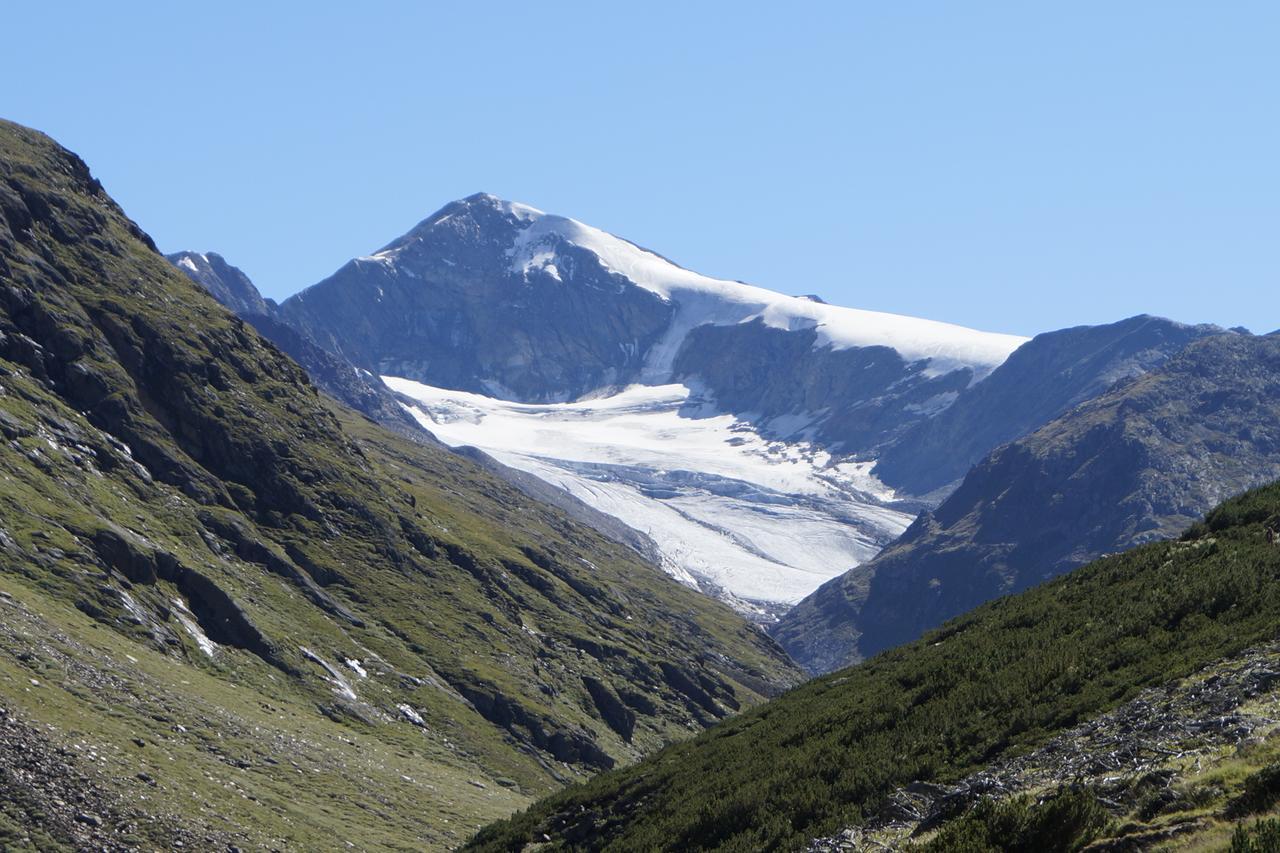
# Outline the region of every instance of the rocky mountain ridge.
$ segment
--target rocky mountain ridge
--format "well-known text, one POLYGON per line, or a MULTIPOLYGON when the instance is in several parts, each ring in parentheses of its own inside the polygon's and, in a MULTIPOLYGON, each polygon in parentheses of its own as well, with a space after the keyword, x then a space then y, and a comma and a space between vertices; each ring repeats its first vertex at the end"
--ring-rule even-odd
POLYGON ((256 286, 242 270, 231 265, 220 254, 182 251, 165 256, 171 263, 203 288, 220 303, 244 320, 304 368, 313 382, 335 399, 384 425, 423 440, 430 440, 413 419, 407 416, 394 395, 379 378, 320 346, 284 320, 276 303, 262 297, 256 286))
MULTIPOLYGON (((351 261, 332 276, 281 303, 281 313, 318 343, 372 372, 520 402, 565 402, 587 395, 600 396, 635 383, 658 385, 697 375, 715 392, 714 374, 702 375, 703 349, 688 337, 711 328, 746 333, 769 329, 788 343, 789 360, 776 366, 779 375, 803 376, 836 353, 863 354, 882 363, 871 384, 907 418, 910 406, 967 385, 990 372, 1025 339, 974 331, 942 323, 843 308, 698 275, 634 244, 572 220, 482 193, 451 203, 378 252, 351 261)), ((821 408, 853 404, 832 392, 821 408)))

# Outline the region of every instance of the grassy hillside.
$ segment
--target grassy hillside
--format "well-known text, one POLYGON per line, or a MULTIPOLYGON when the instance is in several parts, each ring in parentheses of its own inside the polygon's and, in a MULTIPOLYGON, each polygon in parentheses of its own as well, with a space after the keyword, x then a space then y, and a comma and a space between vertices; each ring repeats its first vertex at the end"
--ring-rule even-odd
POLYGON ((545 850, 607 846, 616 850, 797 849, 809 838, 831 834, 876 814, 892 791, 913 781, 950 782, 1133 698, 1144 687, 1177 678, 1280 634, 1280 549, 1275 543, 1280 520, 1280 483, 1227 501, 1179 541, 1152 544, 1103 559, 1029 591, 984 605, 909 645, 882 654, 858 666, 809 682, 777 699, 625 769, 603 775, 545 799, 523 813, 486 829, 471 843, 474 850, 514 850, 530 840, 551 839, 545 850))
MULTIPOLYGON (((319 394, 299 367, 173 268, 108 198, 80 160, 37 132, 0 122, 0 608, 0 705, 18 732, 37 733, 52 761, 73 761, 113 817, 95 832, 106 843, 128 836, 163 844, 181 837, 267 844, 420 848, 447 844, 530 797, 669 743, 795 682, 798 674, 774 644, 727 609, 675 584, 636 556, 449 453, 392 435, 319 394)), ((56 821, 59 797, 30 803, 0 822, 71 844, 91 820, 56 821)))

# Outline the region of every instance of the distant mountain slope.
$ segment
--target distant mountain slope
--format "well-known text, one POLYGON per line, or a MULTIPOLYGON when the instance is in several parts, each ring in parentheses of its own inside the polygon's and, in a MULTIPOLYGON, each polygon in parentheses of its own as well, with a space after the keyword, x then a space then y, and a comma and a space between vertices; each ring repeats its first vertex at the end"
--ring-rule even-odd
POLYGON ((275 302, 264 298, 249 277, 240 269, 231 265, 220 254, 183 251, 166 255, 168 260, 208 291, 217 301, 242 318, 249 316, 272 316, 278 308, 275 302))
MULTIPOLYGON (((130 801, 135 807, 100 828, 104 842, 168 848, 175 838, 245 847, 314 848, 343 843, 417 849, 455 844, 470 826, 580 775, 627 761, 794 683, 799 675, 774 643, 723 607, 680 586, 632 554, 451 453, 389 432, 320 395, 296 364, 173 268, 105 193, 80 160, 37 132, 0 122, 0 524, 0 694, 5 712, 92 771, 103 803, 130 801)), ((26 817, 38 822, 45 809, 36 801, 26 817)))
POLYGON ((1228 333, 1202 339, 1157 369, 1076 408, 1028 436, 1001 447, 976 466, 941 507, 918 518, 902 537, 874 560, 823 586, 784 617, 772 632, 798 661, 815 671, 829 671, 908 640, 986 600, 1027 587, 1107 553, 1175 534, 1224 496, 1280 477, 1280 339, 1228 333))
POLYGON ((1072 408, 1103 393, 1120 380, 1132 378, 1160 366, 1192 342, 1224 330, 1213 325, 1185 325, 1144 314, 1111 324, 1071 328, 1040 334, 1014 352, 989 378, 960 395, 952 406, 916 426, 877 455, 876 475, 888 484, 909 494, 926 495, 958 481, 993 448, 1032 432, 1072 408))
MULTIPOLYGON (((826 837, 893 814, 895 792, 958 784, 999 760, 1025 754, 1056 736, 1122 705, 1145 687, 1168 684, 1251 648, 1273 643, 1280 620, 1280 486, 1273 485, 1225 502, 1179 541, 1153 543, 1104 559, 1026 592, 983 605, 920 640, 820 679, 636 764, 552 795, 527 810, 480 832, 467 850, 518 850, 529 843, 541 850, 804 850, 813 837, 826 837)), ((1203 808, 1241 790, 1241 775, 1210 778, 1218 787, 1199 802, 1203 808)), ((1261 702, 1274 701, 1278 673, 1255 667, 1261 702)), ((1064 818, 1058 839, 1067 850, 1081 827, 1064 818)), ((1201 719, 1205 733, 1240 722, 1228 717, 1201 719)), ((1237 754, 1242 761, 1264 748, 1256 743, 1237 754)), ((1098 828, 1123 834, 1125 819, 1098 828)))

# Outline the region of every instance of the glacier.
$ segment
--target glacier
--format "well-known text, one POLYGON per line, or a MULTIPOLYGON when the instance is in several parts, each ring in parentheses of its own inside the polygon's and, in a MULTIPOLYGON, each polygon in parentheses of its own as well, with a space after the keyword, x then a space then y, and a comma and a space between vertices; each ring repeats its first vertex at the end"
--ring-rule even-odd
POLYGON ((477 447, 507 466, 533 474, 649 536, 659 549, 661 567, 676 579, 721 598, 766 622, 832 578, 871 558, 909 526, 916 508, 902 502, 869 472, 872 463, 843 461, 803 439, 801 429, 785 442, 770 437, 749 419, 719 411, 712 400, 686 384, 634 385, 609 396, 563 403, 518 403, 477 394, 434 387, 402 377, 383 376, 384 383, 407 399, 406 408, 419 423, 447 445, 477 447))

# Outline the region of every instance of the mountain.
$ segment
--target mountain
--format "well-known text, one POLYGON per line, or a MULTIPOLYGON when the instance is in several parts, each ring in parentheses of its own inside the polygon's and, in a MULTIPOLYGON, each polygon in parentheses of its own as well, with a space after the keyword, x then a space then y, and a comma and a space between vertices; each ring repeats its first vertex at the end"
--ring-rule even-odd
POLYGON ((278 314, 306 336, 375 374, 418 402, 413 412, 422 426, 452 446, 474 445, 506 465, 545 480, 651 539, 667 571, 762 618, 798 600, 835 573, 869 558, 903 530, 919 506, 898 502, 857 466, 845 466, 801 435, 818 416, 783 408, 792 424, 782 444, 757 422, 719 403, 697 369, 706 360, 706 380, 719 379, 715 352, 698 355, 705 323, 727 324, 746 345, 756 338, 785 341, 792 361, 774 366, 776 377, 813 369, 816 376, 853 357, 878 363, 865 385, 848 393, 898 399, 898 408, 968 382, 993 366, 1020 340, 919 321, 845 309, 696 275, 634 245, 580 223, 482 194, 449 205, 370 257, 355 259, 325 281, 286 301, 278 314), (609 436, 625 420, 637 441, 626 447, 611 445, 609 436), (566 459, 533 438, 532 432, 577 451, 566 459), (580 427, 575 437, 550 428, 551 421, 580 427), (535 409, 517 405, 521 400, 564 409, 535 409), (626 391, 636 382, 660 390, 626 391), (600 404, 572 408, 584 396, 600 404))
POLYGON ((673 575, 766 622, 840 571, 867 560, 902 531, 922 504, 900 499, 865 472, 870 464, 834 455, 820 432, 839 431, 842 446, 867 446, 899 432, 987 374, 1024 340, 910 318, 844 308, 695 274, 627 241, 573 220, 480 193, 447 206, 378 252, 349 262, 331 277, 282 303, 279 315, 310 339, 382 378, 416 403, 411 411, 423 427, 452 447, 475 446, 503 464, 543 479, 654 541, 660 564, 673 575))
POLYGON ((1184 325, 1163 318, 1141 315, 1110 324, 1069 328, 1039 335, 1018 349, 985 380, 958 396, 954 403, 928 420, 923 421, 877 455, 875 475, 894 488, 915 495, 933 494, 953 486, 994 448, 1032 432, 1076 406, 1102 394, 1114 384, 1155 369, 1196 340, 1225 331, 1213 325, 1184 325))
MULTIPOLYGON (((1280 676, 1276 629, 1280 621, 1280 484, 1230 499, 1178 540, 1152 543, 1103 559, 1025 592, 986 604, 917 641, 818 679, 644 760, 548 797, 530 808, 482 831, 466 849, 482 851, 537 849, 821 850, 858 849, 867 832, 919 829, 915 837, 890 836, 886 847, 901 849, 911 842, 932 843, 935 850, 1076 850, 1093 840, 1099 849, 1144 849, 1169 840, 1220 850, 1235 821, 1276 809, 1279 742, 1274 735, 1274 699, 1280 676), (916 803, 934 812, 935 821, 924 826, 916 803)), ((880 849, 874 833, 864 849, 880 849)))
POLYGON ((247 322, 304 368, 313 382, 335 399, 384 425, 423 440, 431 440, 406 413, 394 395, 377 376, 359 368, 340 356, 320 346, 284 320, 275 302, 264 298, 246 274, 217 254, 183 251, 165 256, 171 263, 212 295, 217 301, 247 322))
POLYGON ((242 318, 257 316, 273 316, 278 308, 275 302, 264 298, 249 277, 240 269, 231 265, 219 254, 184 251, 167 255, 167 259, 205 289, 220 303, 242 318))
MULTIPOLYGON (((657 385, 702 372, 723 349, 688 340, 712 327, 736 334, 734 340, 779 340, 788 355, 777 371, 794 376, 864 364, 869 372, 856 393, 873 386, 900 409, 966 385, 989 372, 1024 340, 923 320, 838 307, 693 273, 629 242, 576 221, 481 193, 448 205, 373 255, 352 260, 329 278, 284 301, 280 310, 316 341, 370 371, 520 402, 562 402, 638 383, 657 385)), ((837 388, 824 395, 822 407, 842 405, 837 388)))
POLYGON ((582 223, 480 193, 446 206, 379 251, 351 261, 327 279, 282 303, 278 316, 310 340, 382 379, 411 403, 410 412, 420 425, 450 446, 478 448, 504 465, 540 479, 647 537, 666 571, 767 624, 834 576, 866 562, 900 535, 921 510, 935 506, 973 464, 998 445, 1034 429, 1121 379, 1149 371, 1192 341, 1222 330, 1142 316, 1108 326, 1072 328, 1026 340, 900 316, 850 309, 695 274, 646 249, 582 223))
POLYGON ((1027 436, 997 449, 971 470, 957 490, 934 511, 921 514, 901 538, 873 560, 826 584, 785 616, 772 633, 810 671, 829 671, 917 637, 921 633, 994 597, 1025 588, 1111 552, 1176 534, 1205 510, 1229 495, 1280 477, 1280 338, 1227 333, 1199 340, 1155 370, 1125 382, 1027 436))
POLYGON ((796 683, 800 675, 774 643, 723 606, 680 586, 637 556, 447 450, 387 430, 319 393, 296 363, 173 267, 109 198, 81 160, 35 131, 0 122, 0 614, 0 838, 94 848, 313 849, 345 844, 401 850, 457 844, 471 829, 575 778, 634 759, 796 683))

